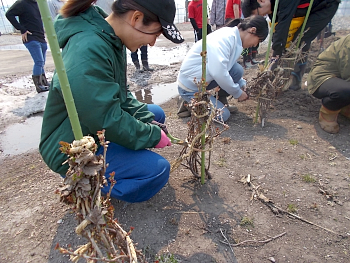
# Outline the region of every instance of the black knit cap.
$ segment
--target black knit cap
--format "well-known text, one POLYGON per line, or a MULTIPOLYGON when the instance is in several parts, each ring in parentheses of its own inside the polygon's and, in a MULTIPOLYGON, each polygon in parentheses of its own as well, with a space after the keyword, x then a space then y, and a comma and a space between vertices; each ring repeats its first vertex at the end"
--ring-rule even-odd
POLYGON ((184 39, 181 34, 175 26, 173 22, 175 17, 176 9, 174 0, 133 0, 138 4, 151 12, 158 17, 161 24, 163 28, 163 35, 168 39, 175 43, 183 43, 184 39))

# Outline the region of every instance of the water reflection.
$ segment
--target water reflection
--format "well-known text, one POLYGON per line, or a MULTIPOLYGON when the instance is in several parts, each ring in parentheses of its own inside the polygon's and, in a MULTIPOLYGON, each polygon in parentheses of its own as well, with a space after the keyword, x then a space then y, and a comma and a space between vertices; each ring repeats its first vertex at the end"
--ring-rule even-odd
POLYGON ((133 92, 134 96, 140 101, 149 104, 155 104, 159 105, 164 103, 169 100, 178 96, 177 82, 173 83, 163 84, 158 84, 154 85, 149 88, 140 89, 140 90, 133 92))
POLYGON ((42 118, 43 117, 39 116, 28 118, 25 122, 12 125, 7 127, 5 131, 0 135, 1 151, 2 149, 3 154, 8 155, 15 155, 24 153, 32 149, 37 149, 39 143, 40 137, 40 133, 42 122, 42 118))
POLYGON ((140 101, 148 104, 153 104, 152 99, 152 95, 151 90, 147 89, 140 89, 140 90, 135 92, 135 96, 139 102, 140 101))

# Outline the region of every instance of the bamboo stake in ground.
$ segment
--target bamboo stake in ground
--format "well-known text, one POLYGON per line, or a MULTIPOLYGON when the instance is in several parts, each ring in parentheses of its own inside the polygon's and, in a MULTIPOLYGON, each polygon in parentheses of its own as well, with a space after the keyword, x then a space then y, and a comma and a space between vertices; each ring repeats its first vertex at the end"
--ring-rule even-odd
POLYGON ((304 32, 305 28, 309 15, 311 11, 311 10, 314 0, 311 0, 309 6, 304 20, 302 26, 298 39, 297 46, 296 44, 296 48, 297 50, 300 46, 301 39, 303 34, 301 33, 304 32))
MULTIPOLYGON (((202 74, 201 87, 202 93, 206 93, 206 52, 207 52, 206 48, 207 26, 207 0, 203 0, 202 7, 202 54, 201 52, 202 60, 202 74)), ((205 184, 205 133, 203 133, 201 139, 202 152, 201 153, 201 184, 205 184)), ((202 132, 205 130, 205 124, 204 121, 201 128, 202 132)))
POLYGON ((277 12, 279 1, 280 0, 276 0, 274 8, 272 21, 271 25, 269 38, 267 52, 266 52, 264 68, 266 68, 267 67, 270 54, 271 47, 273 34, 274 32, 276 18, 277 12))

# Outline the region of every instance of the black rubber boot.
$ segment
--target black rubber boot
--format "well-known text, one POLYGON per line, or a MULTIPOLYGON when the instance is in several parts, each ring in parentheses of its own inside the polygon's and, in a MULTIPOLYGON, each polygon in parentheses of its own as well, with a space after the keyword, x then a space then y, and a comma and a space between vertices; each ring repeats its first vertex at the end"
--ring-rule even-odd
POLYGON ((292 82, 289 88, 291 90, 296 91, 300 89, 301 89, 301 81, 305 72, 307 64, 307 59, 304 60, 306 61, 296 63, 294 67, 294 71, 290 74, 294 77, 293 78, 292 82))
POLYGON ((133 65, 134 64, 137 71, 140 71, 140 64, 138 60, 134 60, 136 61, 133 61, 133 65))
POLYGON ((146 71, 154 71, 154 69, 149 67, 148 62, 149 61, 142 60, 143 70, 146 71))
POLYGON ((49 83, 47 79, 45 74, 44 72, 41 76, 41 83, 45 86, 50 87, 50 81, 49 83))
POLYGON ((36 90, 38 93, 45 92, 49 90, 49 87, 42 84, 42 75, 32 75, 32 78, 36 88, 36 90))

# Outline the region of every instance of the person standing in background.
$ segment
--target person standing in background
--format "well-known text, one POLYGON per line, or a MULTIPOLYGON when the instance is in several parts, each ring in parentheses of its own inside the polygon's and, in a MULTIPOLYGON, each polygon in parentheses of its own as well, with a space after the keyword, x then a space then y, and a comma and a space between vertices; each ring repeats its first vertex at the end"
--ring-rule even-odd
MULTIPOLYGON (((189 18, 192 25, 194 29, 195 41, 196 42, 202 39, 202 0, 194 0, 189 3, 188 8, 189 18)), ((207 26, 207 34, 211 33, 211 27, 208 23, 207 26)))
POLYGON ((154 71, 154 69, 149 67, 148 62, 148 49, 147 45, 143 45, 145 46, 141 46, 139 49, 141 53, 141 57, 142 67, 143 65, 142 71, 141 71, 138 56, 138 50, 134 51, 136 52, 131 52, 131 54, 132 62, 134 63, 136 70, 141 72, 143 71, 154 71))
POLYGON ((226 4, 226 0, 213 0, 212 5, 212 7, 210 13, 210 25, 213 26, 215 25, 215 28, 216 30, 224 26, 225 22, 225 14, 226 4))
POLYGON ((241 18, 242 14, 241 5, 241 0, 228 0, 226 5, 225 18, 225 23, 226 23, 233 19, 237 19, 241 18))
POLYGON ((65 1, 63 0, 49 0, 47 1, 50 13, 52 17, 52 20, 54 20, 59 13, 60 10, 63 5, 64 5, 65 1))
POLYGON ((47 80, 45 74, 44 67, 46 58, 47 44, 45 37, 43 25, 38 5, 36 0, 18 0, 12 5, 6 13, 6 17, 15 28, 21 32, 22 38, 23 43, 28 50, 34 62, 32 77, 35 86, 38 93, 44 92, 49 90, 50 85, 47 80), (15 18, 18 17, 18 20, 15 18))

